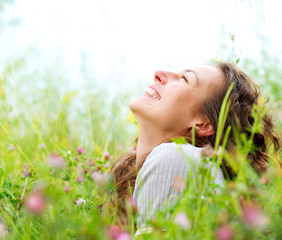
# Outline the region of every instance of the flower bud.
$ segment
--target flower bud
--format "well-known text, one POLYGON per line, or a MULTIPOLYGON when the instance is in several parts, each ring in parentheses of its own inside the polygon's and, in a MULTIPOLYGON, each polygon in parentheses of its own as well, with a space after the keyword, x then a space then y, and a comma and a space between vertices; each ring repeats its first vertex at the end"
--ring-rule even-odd
POLYGON ((121 234, 121 230, 117 225, 113 225, 109 227, 108 230, 108 234, 110 237, 111 238, 114 240, 118 239, 116 238, 121 234))
POLYGON ((186 230, 190 228, 191 226, 191 224, 186 215, 184 212, 180 212, 182 213, 177 214, 174 219, 174 223, 175 223, 181 227, 182 229, 186 230))
POLYGON ((83 154, 84 152, 84 150, 80 145, 77 149, 78 154, 83 154))
POLYGON ((173 184, 173 188, 174 188, 178 191, 180 192, 184 190, 186 186, 186 181, 183 177, 177 176, 174 178, 173 184))
POLYGON ((233 229, 228 225, 224 225, 220 227, 216 230, 216 239, 219 240, 229 240, 233 239, 233 229))
POLYGON ((78 206, 81 206, 83 203, 85 206, 86 203, 84 199, 82 198, 78 198, 76 202, 77 207, 78 206))
POLYGON ((27 210, 31 213, 36 214, 42 214, 46 208, 47 206, 47 202, 41 190, 36 190, 32 192, 31 192, 27 198, 25 200, 25 206, 27 210))

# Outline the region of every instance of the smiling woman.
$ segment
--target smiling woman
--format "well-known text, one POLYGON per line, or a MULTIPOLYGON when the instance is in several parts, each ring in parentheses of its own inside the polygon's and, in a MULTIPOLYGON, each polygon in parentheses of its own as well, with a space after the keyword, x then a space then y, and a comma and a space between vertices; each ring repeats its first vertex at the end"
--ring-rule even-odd
POLYGON ((168 139, 174 136, 185 136, 187 132, 192 126, 196 127, 198 135, 205 136, 210 135, 214 133, 211 123, 202 112, 202 105, 207 98, 211 97, 216 87, 220 86, 223 80, 223 75, 219 70, 214 67, 208 66, 196 68, 192 71, 184 71, 176 73, 161 71, 156 71, 154 78, 154 83, 144 94, 137 98, 132 100, 129 105, 136 118, 140 128, 139 144, 142 139, 146 138, 145 142, 150 141, 154 145, 161 139, 168 139), (151 133, 148 137, 148 132, 151 133))
MULTIPOLYGON (((203 147, 208 144, 215 146, 220 110, 225 96, 230 86, 234 84, 229 96, 230 106, 224 126, 222 136, 228 131, 230 125, 240 133, 244 133, 248 138, 253 134, 249 131, 253 126, 255 121, 252 111, 253 106, 258 104, 260 97, 259 88, 252 79, 234 65, 229 63, 218 63, 213 66, 203 66, 175 73, 164 71, 156 71, 154 77, 154 83, 140 96, 132 100, 129 105, 136 118, 140 130, 137 145, 137 150, 129 153, 118 160, 112 169, 118 195, 118 202, 121 209, 125 207, 124 200, 132 194, 137 203, 139 213, 138 224, 139 228, 145 226, 148 219, 152 219, 157 211, 172 206, 175 202, 173 197, 182 193, 174 187, 175 179, 180 178, 186 180, 188 175, 200 164, 203 147), (184 137, 188 143, 180 145, 181 153, 176 146, 170 139, 184 137), (195 131, 195 146, 192 145, 193 128, 195 131)), ((273 125, 270 115, 266 114, 260 120, 263 127, 261 132, 256 132, 252 136, 255 147, 248 154, 251 166, 259 173, 265 172, 267 166, 269 145, 274 147, 276 154, 280 148, 280 141, 273 129, 273 125)), ((216 187, 224 186, 224 178, 232 178, 237 174, 224 160, 221 165, 221 169, 217 170, 211 165, 211 171, 216 187)), ((236 153, 235 135, 237 131, 231 131, 226 145, 226 150, 231 153, 236 153)), ((220 137, 221 145, 224 137, 220 137)), ((167 211, 166 217, 170 216, 167 211)))

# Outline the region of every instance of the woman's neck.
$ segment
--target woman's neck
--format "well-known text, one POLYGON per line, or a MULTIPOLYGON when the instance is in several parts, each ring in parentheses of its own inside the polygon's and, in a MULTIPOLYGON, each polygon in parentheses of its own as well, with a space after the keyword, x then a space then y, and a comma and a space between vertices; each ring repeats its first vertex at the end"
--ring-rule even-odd
POLYGON ((157 146, 163 142, 167 139, 169 139, 169 138, 166 134, 158 132, 158 130, 157 129, 148 127, 149 126, 144 127, 139 125, 139 135, 137 143, 136 158, 137 165, 140 161, 141 161, 157 146))

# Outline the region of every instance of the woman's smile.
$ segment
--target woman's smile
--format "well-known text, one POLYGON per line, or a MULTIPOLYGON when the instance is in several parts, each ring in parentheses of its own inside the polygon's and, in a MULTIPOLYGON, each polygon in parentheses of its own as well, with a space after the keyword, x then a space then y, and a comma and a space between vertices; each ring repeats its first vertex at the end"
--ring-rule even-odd
POLYGON ((145 95, 153 98, 157 100, 160 100, 161 98, 160 94, 158 92, 154 86, 150 86, 145 92, 145 95))

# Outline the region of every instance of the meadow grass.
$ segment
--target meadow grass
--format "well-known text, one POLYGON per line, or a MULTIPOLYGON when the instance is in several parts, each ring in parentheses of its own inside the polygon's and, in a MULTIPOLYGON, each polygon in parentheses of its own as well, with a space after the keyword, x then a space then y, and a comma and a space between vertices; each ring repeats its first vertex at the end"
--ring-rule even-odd
MULTIPOLYGON (((92 93, 86 89, 83 93, 64 88, 60 85, 63 81, 60 76, 49 72, 27 74, 24 70, 25 63, 17 60, 1 71, 0 78, 0 195, 0 238, 9 239, 112 239, 113 226, 118 220, 116 206, 109 202, 109 194, 113 189, 109 173, 111 166, 116 159, 133 145, 138 131, 128 131, 134 124, 128 118, 127 99, 123 97, 114 97, 111 101, 107 101, 107 92, 103 91, 92 93)), ((225 157, 239 174, 235 180, 226 181, 226 185, 221 191, 216 193, 217 186, 213 183, 210 168, 204 167, 208 160, 203 159, 203 165, 195 169, 195 177, 189 175, 183 195, 170 211, 172 215, 168 220, 164 218, 164 213, 160 213, 148 223, 153 228, 147 233, 135 238, 142 239, 282 239, 281 221, 282 197, 282 172, 274 156, 270 158, 268 171, 261 177, 255 173, 248 163, 246 155, 252 148, 252 140, 238 135, 237 147, 238 151, 234 157, 226 153, 225 157)), ((282 126, 278 117, 281 112, 281 99, 276 89, 276 82, 269 80, 268 95, 276 100, 269 105, 275 114, 277 126, 282 126)), ((128 201, 129 223, 117 230, 134 236, 136 216, 133 204, 128 201)), ((259 125, 260 117, 257 113, 262 110, 259 105, 254 114, 257 124, 251 131, 261 131, 259 125)), ((223 156, 223 150, 218 154, 214 154, 212 158, 218 168, 223 156)), ((220 121, 224 122, 226 112, 222 111, 220 121)), ((216 151, 220 145, 217 140, 216 151)), ((228 98, 225 103, 228 109, 228 98)))

